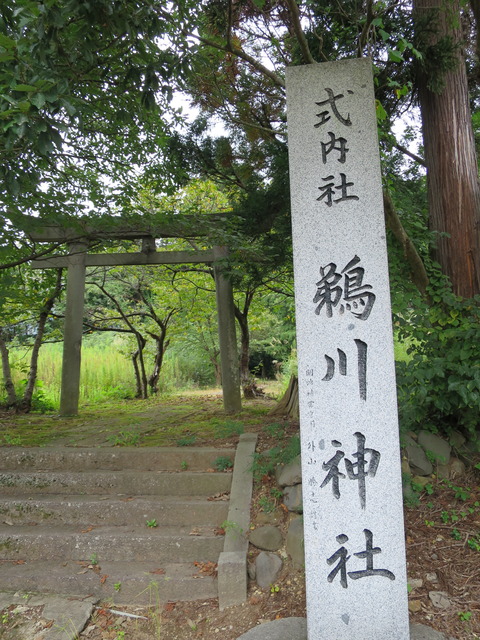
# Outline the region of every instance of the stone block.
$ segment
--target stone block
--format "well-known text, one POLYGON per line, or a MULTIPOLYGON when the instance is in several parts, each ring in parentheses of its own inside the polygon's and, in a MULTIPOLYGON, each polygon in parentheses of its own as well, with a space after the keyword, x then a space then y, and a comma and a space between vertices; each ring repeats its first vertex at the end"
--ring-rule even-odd
POLYGON ((405 436, 404 441, 404 450, 412 472, 417 475, 426 476, 431 475, 433 471, 433 465, 427 457, 423 448, 409 436, 405 436))
POLYGON ((260 549, 267 551, 277 551, 283 544, 283 537, 279 529, 272 525, 267 525, 257 528, 250 533, 250 543, 260 549))
POLYGON ((305 618, 295 618, 291 617, 272 621, 255 627, 240 636, 237 640, 307 640, 307 624, 305 618))
POLYGON ((303 511, 302 484, 297 484, 297 485, 285 487, 284 491, 283 502, 290 512, 302 513, 303 511))
POLYGON ((418 443, 430 457, 440 464, 448 464, 450 460, 451 450, 450 444, 446 440, 435 434, 424 430, 419 432, 418 437, 418 443))
POLYGON ((256 570, 256 581, 259 587, 263 589, 268 588, 273 584, 274 584, 282 568, 283 564, 282 560, 277 554, 265 552, 262 551, 257 557, 255 562, 256 570))
POLYGON ((284 465, 279 465, 276 470, 276 479, 278 484, 282 487, 294 485, 298 484, 302 482, 301 457, 299 454, 296 458, 289 463, 284 465))
POLYGON ((228 607, 240 604, 246 601, 247 593, 247 562, 245 553, 241 552, 221 552, 218 564, 218 578, 219 608, 222 610, 228 607))
POLYGON ((291 559, 292 563, 295 568, 304 568, 305 564, 304 533, 303 517, 296 517, 291 521, 286 538, 286 550, 291 559))

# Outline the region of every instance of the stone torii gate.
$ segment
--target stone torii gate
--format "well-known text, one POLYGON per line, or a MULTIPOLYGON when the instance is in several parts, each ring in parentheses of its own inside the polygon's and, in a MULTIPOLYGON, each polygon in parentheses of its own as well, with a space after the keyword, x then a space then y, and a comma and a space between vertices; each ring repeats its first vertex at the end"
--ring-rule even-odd
POLYGON ((78 414, 81 357, 86 267, 95 266, 145 265, 200 263, 213 264, 215 281, 222 378, 223 400, 226 413, 235 413, 241 410, 241 398, 232 285, 222 274, 219 262, 229 254, 226 247, 215 246, 211 249, 192 251, 156 251, 155 238, 193 238, 207 235, 208 222, 218 222, 218 216, 201 216, 207 223, 204 229, 197 219, 186 216, 175 216, 175 220, 170 223, 147 228, 129 228, 119 219, 112 219, 101 230, 82 223, 78 229, 66 229, 56 226, 45 226, 28 234, 34 242, 66 243, 70 254, 33 260, 31 264, 34 269, 67 268, 66 304, 61 388, 60 413, 65 416, 78 414), (92 241, 107 240, 142 240, 142 250, 135 253, 89 254, 88 249, 92 241))

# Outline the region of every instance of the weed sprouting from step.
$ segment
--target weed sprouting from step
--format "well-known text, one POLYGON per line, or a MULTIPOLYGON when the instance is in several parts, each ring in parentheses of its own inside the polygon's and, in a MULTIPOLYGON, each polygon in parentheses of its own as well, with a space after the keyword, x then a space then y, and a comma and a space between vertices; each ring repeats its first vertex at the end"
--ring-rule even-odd
POLYGON ((158 527, 158 523, 156 519, 146 520, 146 526, 150 528, 154 528, 158 527))
POLYGON ((224 530, 226 534, 234 535, 235 537, 239 537, 243 535, 244 531, 239 524, 233 521, 226 520, 219 526, 224 530))
POLYGON ((232 459, 226 456, 221 456, 217 457, 213 464, 215 469, 220 472, 230 470, 233 466, 233 464, 232 459))
POLYGON ((3 551, 10 552, 14 552, 18 553, 19 552, 19 548, 18 546, 11 537, 7 537, 4 541, 0 541, 0 553, 3 551))

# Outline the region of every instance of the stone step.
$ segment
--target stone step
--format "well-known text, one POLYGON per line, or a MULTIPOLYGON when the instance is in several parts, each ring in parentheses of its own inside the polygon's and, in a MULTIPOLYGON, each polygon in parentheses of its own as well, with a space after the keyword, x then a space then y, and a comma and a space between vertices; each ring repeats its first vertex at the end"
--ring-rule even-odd
POLYGON ((78 527, 62 526, 49 527, 44 525, 13 527, 6 525, 0 525, 0 560, 21 561, 36 561, 48 559, 59 561, 73 560, 102 562, 111 561, 175 563, 217 561, 223 547, 224 539, 223 535, 215 535, 215 528, 203 525, 192 527, 123 527, 95 527, 82 530, 78 527))
POLYGON ((80 494, 120 494, 124 496, 143 495, 210 496, 230 490, 232 474, 221 472, 204 473, 188 471, 175 472, 155 471, 107 471, 99 470, 82 472, 58 471, 6 471, 0 472, 0 494, 9 496, 59 494, 65 495, 80 494))
POLYGON ((92 569, 85 564, 71 561, 41 561, 16 564, 9 562, 0 562, 0 591, 14 591, 49 593, 59 593, 84 597, 88 594, 113 604, 128 604, 161 605, 169 601, 208 599, 218 597, 216 576, 209 575, 212 571, 213 565, 188 563, 176 564, 156 562, 101 562, 92 569), (207 573, 202 572, 203 568, 207 573))
POLYGON ((204 471, 215 467, 215 461, 219 458, 227 458, 233 462, 235 450, 231 448, 222 449, 209 447, 151 447, 146 448, 134 447, 98 447, 94 448, 58 447, 27 448, 17 447, 0 447, 0 470, 21 471, 46 470, 50 471, 61 470, 69 471, 108 470, 131 470, 148 471, 152 470, 179 471, 186 468, 191 471, 204 471))
POLYGON ((0 591, 32 591, 48 593, 64 593, 80 596, 91 594, 101 599, 119 603, 155 604, 168 601, 218 598, 217 580, 214 571, 224 547, 225 537, 219 527, 228 518, 232 473, 214 471, 217 458, 234 459, 235 450, 190 447, 170 448, 30 448, 0 447, 0 591), (157 527, 147 527, 147 521, 156 521, 157 527))
POLYGON ((17 525, 35 523, 96 525, 106 524, 113 525, 138 525, 154 519, 161 525, 187 525, 206 524, 219 525, 227 519, 228 511, 228 500, 210 501, 200 496, 175 498, 170 496, 156 497, 142 496, 124 497, 89 495, 91 496, 77 495, 48 495, 31 497, 0 497, 0 524, 17 525))

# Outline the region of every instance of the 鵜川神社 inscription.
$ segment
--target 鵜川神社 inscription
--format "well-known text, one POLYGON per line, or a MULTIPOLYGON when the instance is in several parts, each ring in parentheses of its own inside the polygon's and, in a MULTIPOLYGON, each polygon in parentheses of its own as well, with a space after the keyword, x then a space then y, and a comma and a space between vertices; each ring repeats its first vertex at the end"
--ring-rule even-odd
POLYGON ((287 69, 287 109, 293 233, 302 460, 308 631, 310 640, 327 637, 336 640, 409 640, 399 443, 385 235, 371 63, 365 59, 296 67, 287 69))

